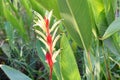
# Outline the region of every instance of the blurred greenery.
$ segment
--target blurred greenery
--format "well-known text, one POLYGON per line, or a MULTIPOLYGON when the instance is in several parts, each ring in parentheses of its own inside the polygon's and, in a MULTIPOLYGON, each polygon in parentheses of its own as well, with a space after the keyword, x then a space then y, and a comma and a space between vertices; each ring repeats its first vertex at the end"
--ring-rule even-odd
POLYGON ((53 15, 51 21, 50 26, 59 19, 63 19, 63 20, 59 27, 57 34, 61 34, 61 40, 59 40, 57 44, 56 49, 61 48, 61 53, 60 53, 54 66, 53 75, 53 80, 74 80, 72 79, 79 80, 119 80, 120 78, 120 23, 119 18, 120 12, 120 0, 0 0, 0 75, 0 80, 16 80, 14 75, 25 78, 21 80, 48 80, 49 76, 49 70, 48 66, 45 62, 45 58, 40 46, 44 47, 41 41, 37 40, 36 35, 34 32, 33 27, 35 17, 34 12, 35 11, 44 16, 46 11, 53 10, 53 15))

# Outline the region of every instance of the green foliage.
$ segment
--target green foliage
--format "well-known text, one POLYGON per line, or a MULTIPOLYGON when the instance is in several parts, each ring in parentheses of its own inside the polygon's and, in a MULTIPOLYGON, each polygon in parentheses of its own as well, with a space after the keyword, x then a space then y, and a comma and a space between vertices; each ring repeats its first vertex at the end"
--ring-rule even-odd
POLYGON ((64 18, 64 21, 63 21, 66 28, 70 34, 73 39, 77 42, 80 47, 82 46, 85 47, 83 48, 87 50, 89 49, 92 37, 92 20, 90 16, 90 13, 88 4, 86 0, 83 1, 83 0, 75 0, 77 1, 71 0, 58 0, 60 11, 60 15, 61 13, 62 18, 64 18), (81 5, 80 3, 82 1, 81 5))
MULTIPOLYGON (((33 11, 37 11, 39 13, 44 16, 46 11, 53 10, 53 18, 51 24, 55 21, 54 20, 62 18, 63 20, 60 26, 60 30, 56 33, 59 34, 63 33, 59 42, 58 40, 58 45, 60 44, 61 52, 57 58, 57 61, 54 66, 53 71, 53 80, 81 80, 79 79, 86 80, 119 80, 120 78, 120 57, 119 59, 120 53, 120 32, 119 34, 120 29, 119 24, 120 26, 120 18, 115 18, 116 14, 119 16, 119 5, 118 0, 1 0, 0 3, 0 64, 7 64, 5 65, 1 65, 0 67, 8 77, 12 80, 42 80, 40 79, 48 80, 48 66, 45 62, 45 57, 41 49, 43 46, 40 41, 36 40, 36 35, 33 31, 33 20, 34 18, 33 11), (78 55, 76 59, 73 55, 82 54, 84 56, 80 57, 78 55), (82 60, 82 65, 77 65, 80 59, 82 60), (83 75, 80 76, 79 70, 83 72, 83 75), (83 66, 82 70, 79 66, 83 66), (74 41, 75 45, 72 43, 74 41)), ((57 45, 56 48, 59 48, 57 45)), ((4 80, 4 76, 2 79, 4 80)), ((1 79, 1 75, 0 78, 1 79)))
POLYGON ((45 7, 43 8, 49 10, 49 12, 52 8, 53 10, 53 14, 56 18, 60 19, 60 12, 59 12, 57 0, 48 0, 50 1, 44 0, 37 0, 37 2, 39 2, 41 6, 45 7))
MULTIPOLYGON (((6 8, 6 6, 7 6, 5 2, 3 0, 3 10, 5 18, 9 21, 10 21, 13 26, 24 39, 26 42, 28 39, 28 37, 24 27, 23 28, 23 23, 21 18, 19 19, 16 18, 11 11, 6 8)), ((10 7, 9 5, 8 7, 10 7)))
POLYGON ((73 52, 69 44, 67 37, 65 35, 64 33, 61 39, 61 48, 63 49, 60 54, 60 63, 61 71, 63 78, 63 80, 73 80, 73 79, 77 80, 81 80, 78 68, 76 62, 73 52))
POLYGON ((8 22, 6 22, 5 25, 5 29, 7 36, 8 41, 12 49, 14 49, 14 44, 13 46, 14 40, 14 33, 13 26, 8 22))
POLYGON ((120 31, 120 18, 117 19, 111 23, 105 32, 102 38, 102 40, 103 40, 109 37, 115 33, 119 31, 120 31))

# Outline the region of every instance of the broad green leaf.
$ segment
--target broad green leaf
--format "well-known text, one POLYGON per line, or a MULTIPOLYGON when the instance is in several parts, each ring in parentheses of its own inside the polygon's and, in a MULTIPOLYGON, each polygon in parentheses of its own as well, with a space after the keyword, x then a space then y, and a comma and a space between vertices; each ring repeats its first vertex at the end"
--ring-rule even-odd
POLYGON ((55 17, 60 18, 60 13, 59 12, 57 0, 37 0, 45 9, 50 11, 53 10, 53 15, 55 15, 55 17))
POLYGON ((103 40, 109 37, 115 33, 119 31, 120 31, 120 18, 119 18, 115 20, 109 25, 109 26, 105 32, 102 38, 101 39, 103 40))
POLYGON ((8 77, 10 80, 33 80, 31 79, 27 76, 19 71, 12 68, 8 66, 4 65, 0 65, 0 67, 8 77))
POLYGON ((61 51, 60 56, 61 56, 60 60, 60 64, 62 75, 64 80, 81 80, 79 72, 75 58, 72 50, 69 44, 67 37, 65 35, 64 33, 61 39, 61 44, 60 45, 62 50, 61 51))
POLYGON ((81 48, 83 45, 84 49, 88 50, 89 49, 92 37, 92 24, 93 26, 91 15, 89 9, 88 3, 87 0, 58 0, 59 8, 60 8, 60 12, 61 16, 64 20, 63 22, 68 31, 73 39, 77 42, 77 43, 81 48))

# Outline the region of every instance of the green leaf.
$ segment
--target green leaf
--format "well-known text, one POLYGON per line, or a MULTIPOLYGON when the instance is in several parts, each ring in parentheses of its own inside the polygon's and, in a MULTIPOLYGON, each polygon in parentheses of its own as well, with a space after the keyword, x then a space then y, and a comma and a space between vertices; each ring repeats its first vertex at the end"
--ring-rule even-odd
POLYGON ((94 17, 96 25, 96 27, 98 31, 97 34, 98 32, 98 36, 102 36, 104 33, 108 26, 105 14, 104 5, 103 0, 89 0, 90 6, 91 6, 94 17))
POLYGON ((60 54, 61 58, 60 59, 60 64, 62 65, 60 65, 63 78, 65 79, 63 80, 81 80, 79 72, 75 58, 72 50, 69 44, 67 37, 66 37, 64 33, 61 39, 61 45, 60 43, 61 49, 62 49, 60 54))
POLYGON ((57 78, 57 80, 63 80, 63 79, 60 67, 60 56, 58 56, 57 59, 57 61, 54 65, 53 70, 57 78))
POLYGON ((94 21, 90 19, 92 19, 91 16, 89 9, 88 3, 87 0, 58 0, 60 11, 61 16, 64 20, 63 22, 64 24, 71 36, 77 43, 80 47, 85 47, 83 48, 87 50, 89 49, 92 37, 92 24, 93 26, 92 21, 94 21))
POLYGON ((43 16, 45 12, 45 9, 42 7, 44 6, 42 6, 35 0, 29 0, 31 4, 33 10, 37 11, 39 13, 43 16))
MULTIPOLYGON (((104 4, 105 12, 108 25, 110 25, 112 21, 113 21, 115 17, 114 10, 112 4, 112 2, 113 4, 115 0, 114 1, 112 0, 103 0, 104 4)), ((116 2, 116 4, 117 4, 117 3, 116 2)))
POLYGON ((102 38, 101 39, 103 40, 109 37, 115 33, 119 31, 120 31, 120 18, 119 18, 115 20, 114 20, 107 29, 104 34, 102 38))
POLYGON ((40 59, 43 63, 46 67, 47 65, 45 62, 45 56, 41 48, 43 45, 38 39, 36 42, 36 47, 38 54, 38 55, 40 59))
POLYGON ((4 65, 0 65, 0 67, 8 77, 10 80, 33 80, 31 79, 27 76, 19 71, 12 68, 8 66, 4 65))
POLYGON ((94 15, 94 17, 98 31, 98 35, 101 37, 102 37, 105 31, 114 19, 114 13, 113 4, 111 4, 115 2, 112 0, 89 0, 90 3, 92 8, 92 11, 94 15))
POLYGON ((3 14, 3 10, 2 1, 0 1, 0 16, 4 15, 3 14))
POLYGON ((60 13, 59 12, 57 0, 38 0, 38 1, 41 5, 42 7, 43 5, 44 9, 51 11, 53 8, 53 15, 55 15, 55 17, 60 18, 60 13))
POLYGON ((6 31, 8 41, 12 49, 14 49, 14 43, 13 45, 14 41, 14 30, 12 25, 8 22, 6 22, 5 25, 5 33, 6 31))
POLYGON ((117 6, 118 5, 117 2, 119 0, 112 0, 112 4, 114 12, 116 12, 117 6))
POLYGON ((107 48, 115 55, 118 56, 119 54, 119 50, 116 48, 115 43, 113 40, 113 38, 109 38, 105 40, 104 39, 104 43, 107 48))

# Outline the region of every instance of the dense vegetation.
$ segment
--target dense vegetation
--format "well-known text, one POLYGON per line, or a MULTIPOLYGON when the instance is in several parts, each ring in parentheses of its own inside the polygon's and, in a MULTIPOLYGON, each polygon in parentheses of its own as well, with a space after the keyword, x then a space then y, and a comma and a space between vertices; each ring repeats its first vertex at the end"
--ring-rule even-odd
MULTIPOLYGON (((46 57, 42 48, 45 48, 47 50, 42 42, 42 41, 37 38, 37 36, 41 36, 34 31, 36 30, 41 31, 40 27, 34 27, 35 22, 36 18, 35 12, 36 12, 43 17, 53 9, 53 14, 51 18, 49 27, 51 28, 54 23, 60 20, 62 21, 55 27, 58 27, 58 32, 57 30, 56 35, 60 35, 60 39, 57 42, 55 46, 55 50, 60 50, 60 52, 56 59, 57 62, 54 63, 52 76, 52 80, 120 80, 120 28, 119 5, 120 5, 119 0, 0 0, 0 80, 46 80, 50 79, 49 76, 50 72, 49 70, 49 66, 46 62, 46 57)), ((55 30, 50 34, 54 34, 55 30)))

